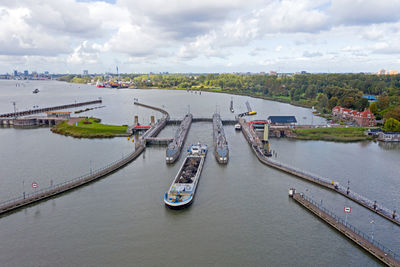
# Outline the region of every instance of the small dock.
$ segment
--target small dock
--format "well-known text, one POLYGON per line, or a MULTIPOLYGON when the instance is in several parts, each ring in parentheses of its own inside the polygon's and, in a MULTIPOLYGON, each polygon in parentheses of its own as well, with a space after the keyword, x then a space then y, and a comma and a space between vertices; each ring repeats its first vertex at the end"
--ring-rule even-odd
POLYGON ((218 163, 223 164, 227 164, 229 159, 229 151, 228 144, 226 139, 220 114, 216 113, 213 116, 213 134, 214 150, 214 154, 216 159, 218 163))
POLYGON ((359 230, 334 214, 316 203, 311 199, 304 195, 305 194, 296 193, 294 189, 290 189, 289 194, 296 202, 311 212, 316 216, 325 222, 357 245, 362 248, 384 264, 388 266, 399 267, 400 265, 400 255, 395 254, 393 251, 387 248, 369 236, 359 230))
POLYGON ((239 118, 239 122, 242 128, 242 132, 245 138, 248 142, 259 161, 266 165, 307 181, 331 190, 342 195, 343 196, 379 215, 387 220, 400 226, 400 219, 395 210, 390 210, 387 208, 353 191, 348 187, 342 186, 335 182, 331 179, 307 172, 279 162, 267 157, 263 152, 262 142, 261 141, 254 130, 243 118, 239 118))
POLYGON ((184 142, 186 138, 191 125, 193 119, 193 115, 189 113, 187 114, 186 114, 179 127, 177 130, 173 139, 168 145, 166 152, 166 163, 173 163, 179 158, 182 148, 184 142))

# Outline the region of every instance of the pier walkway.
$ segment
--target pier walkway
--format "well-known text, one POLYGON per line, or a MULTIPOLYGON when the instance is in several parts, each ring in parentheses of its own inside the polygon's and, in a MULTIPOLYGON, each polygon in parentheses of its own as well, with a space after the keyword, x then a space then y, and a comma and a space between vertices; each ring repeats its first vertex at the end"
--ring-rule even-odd
POLYGON ((11 199, 6 201, 0 202, 0 215, 7 213, 20 208, 34 203, 57 195, 94 181, 99 179, 123 167, 138 157, 145 149, 146 142, 145 137, 151 138, 157 136, 160 131, 165 127, 166 123, 169 118, 169 114, 164 110, 144 104, 134 103, 136 104, 162 112, 164 115, 162 119, 158 120, 156 124, 143 134, 135 144, 135 150, 126 156, 99 169, 90 172, 90 173, 40 190, 39 191, 26 194, 24 192, 22 196, 11 199))
POLYGON ((96 104, 102 103, 101 99, 97 100, 84 102, 81 102, 70 104, 63 105, 50 107, 42 108, 35 109, 17 112, 10 113, 0 114, 0 118, 15 117, 30 115, 35 114, 42 113, 55 110, 65 109, 82 106, 96 104))
POLYGON ((380 261, 388 266, 400 267, 400 255, 398 255, 391 250, 387 248, 377 241, 370 236, 364 233, 345 221, 312 200, 303 194, 295 193, 295 189, 289 189, 293 192, 288 193, 298 203, 345 236, 356 244, 375 257, 380 261))
POLYGON ((256 133, 243 118, 239 118, 239 122, 242 127, 242 132, 260 162, 264 163, 266 165, 290 174, 307 181, 321 186, 336 192, 342 195, 356 203, 364 207, 386 219, 400 226, 400 217, 397 215, 395 210, 392 211, 378 203, 367 198, 353 191, 349 188, 344 187, 328 178, 307 172, 279 162, 264 155, 262 144, 256 133))

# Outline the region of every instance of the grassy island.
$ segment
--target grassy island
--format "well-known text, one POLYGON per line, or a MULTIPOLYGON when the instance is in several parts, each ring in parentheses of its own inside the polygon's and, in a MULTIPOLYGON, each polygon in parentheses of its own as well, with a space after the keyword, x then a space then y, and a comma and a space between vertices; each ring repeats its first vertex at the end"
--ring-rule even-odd
POLYGON ((128 136, 126 132, 127 130, 127 126, 108 125, 100 123, 100 119, 94 118, 83 118, 77 122, 65 121, 51 128, 52 132, 60 134, 74 137, 79 138, 108 138, 122 136, 128 136))
POLYGON ((292 131, 296 134, 296 139, 307 140, 319 140, 328 141, 349 142, 362 141, 371 139, 370 137, 364 134, 365 128, 359 127, 349 127, 347 128, 343 127, 338 128, 326 128, 304 129, 297 129, 292 131))

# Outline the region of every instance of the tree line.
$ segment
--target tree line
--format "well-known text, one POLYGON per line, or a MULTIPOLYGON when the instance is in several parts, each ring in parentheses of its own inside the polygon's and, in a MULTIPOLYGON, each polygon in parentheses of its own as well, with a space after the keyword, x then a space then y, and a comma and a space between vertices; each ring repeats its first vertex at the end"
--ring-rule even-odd
MULTIPOLYGON (((400 121, 400 75, 374 75, 362 73, 358 74, 300 74, 296 75, 234 74, 152 74, 148 75, 126 74, 121 74, 118 80, 131 83, 137 88, 169 88, 193 90, 216 91, 237 94, 242 94, 276 100, 309 107, 313 106, 323 113, 329 114, 335 105, 362 111, 369 107, 378 119, 385 118, 393 118, 400 121), (378 97, 378 101, 371 104, 362 96, 371 95, 378 97)), ((95 77, 75 75, 68 75, 59 78, 64 81, 83 83, 94 81, 106 81, 110 79, 116 79, 116 77, 99 76, 95 77)))

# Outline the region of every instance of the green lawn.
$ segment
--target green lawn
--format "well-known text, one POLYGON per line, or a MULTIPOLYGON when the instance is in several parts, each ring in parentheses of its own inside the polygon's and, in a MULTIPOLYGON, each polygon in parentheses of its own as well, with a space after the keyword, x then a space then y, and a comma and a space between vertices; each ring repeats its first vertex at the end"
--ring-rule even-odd
POLYGON ((58 125, 54 126, 51 130, 56 133, 75 137, 80 138, 103 138, 119 136, 126 136, 127 126, 122 126, 101 124, 98 119, 90 118, 88 119, 83 119, 79 121, 77 127, 75 124, 70 126, 67 122, 63 122, 58 125), (85 124, 84 121, 88 121, 92 123, 89 124, 85 124))
POLYGON ((296 139, 309 140, 318 140, 331 141, 350 142, 368 140, 371 138, 364 134, 365 128, 359 127, 349 127, 347 128, 341 127, 339 128, 326 128, 304 129, 297 129, 293 131, 297 136, 296 139))

